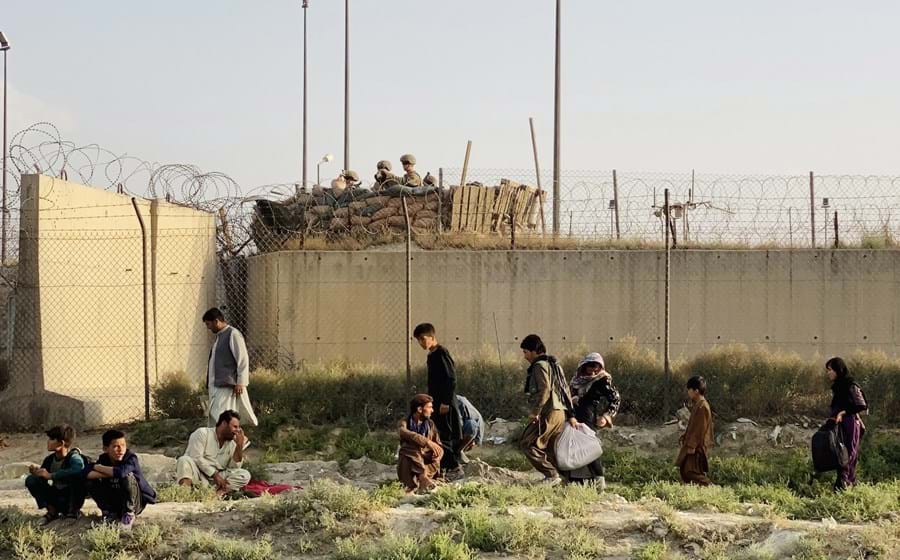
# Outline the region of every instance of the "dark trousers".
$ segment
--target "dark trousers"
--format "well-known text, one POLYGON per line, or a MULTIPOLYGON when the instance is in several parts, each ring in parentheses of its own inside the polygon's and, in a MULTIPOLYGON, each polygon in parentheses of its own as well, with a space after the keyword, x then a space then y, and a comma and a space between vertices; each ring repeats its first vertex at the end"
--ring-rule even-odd
POLYGON ((862 426, 860 421, 856 415, 844 417, 841 423, 842 434, 844 443, 848 453, 848 463, 846 467, 838 469, 837 474, 836 488, 841 489, 851 487, 856 484, 856 468, 859 457, 860 442, 862 434, 862 426))
POLYGON ((50 485, 48 480, 29 474, 25 482, 27 488, 36 501, 38 509, 51 508, 60 514, 66 515, 80 511, 85 501, 85 488, 79 481, 63 484, 62 488, 55 480, 53 485, 50 485))
POLYGON ((461 460, 460 445, 462 438, 462 427, 461 418, 458 411, 458 404, 455 398, 450 405, 450 410, 445 414, 441 414, 436 410, 432 418, 436 425, 444 452, 441 462, 441 468, 445 470, 452 470, 458 468, 461 460))
POLYGON ((133 474, 129 474, 124 478, 105 478, 88 481, 88 493, 94 500, 101 511, 120 516, 126 513, 139 514, 145 508, 139 485, 133 474))

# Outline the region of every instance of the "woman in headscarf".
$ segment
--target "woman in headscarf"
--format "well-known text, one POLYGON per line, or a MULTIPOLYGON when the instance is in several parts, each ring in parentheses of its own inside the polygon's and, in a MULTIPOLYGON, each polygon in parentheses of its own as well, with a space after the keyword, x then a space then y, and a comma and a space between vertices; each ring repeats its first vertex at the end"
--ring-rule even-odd
POLYGON ((831 390, 833 394, 830 409, 830 417, 840 426, 844 444, 847 450, 849 459, 847 466, 838 470, 837 480, 835 484, 835 490, 842 490, 856 484, 856 467, 859 456, 859 447, 861 438, 865 431, 865 426, 858 414, 869 409, 861 388, 850 375, 849 369, 843 359, 839 357, 835 357, 828 360, 825 367, 828 376, 832 383, 831 390))
MULTIPOLYGON (((570 383, 570 390, 574 407, 574 416, 577 421, 594 429, 610 428, 620 405, 620 396, 612 381, 610 373, 606 371, 603 357, 598 353, 594 352, 586 355, 577 368, 576 374, 570 383)), ((570 481, 580 483, 593 482, 601 489, 605 489, 606 485, 602 460, 598 459, 592 463, 577 470, 568 472, 567 476, 570 481)))

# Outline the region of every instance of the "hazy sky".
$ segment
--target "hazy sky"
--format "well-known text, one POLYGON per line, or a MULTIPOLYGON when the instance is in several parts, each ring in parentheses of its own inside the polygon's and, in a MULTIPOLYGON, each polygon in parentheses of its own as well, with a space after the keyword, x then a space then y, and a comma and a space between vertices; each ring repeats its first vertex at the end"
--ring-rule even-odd
MULTIPOLYGON (((899 174, 897 138, 900 133, 900 42, 896 30, 900 9, 897 0, 850 2, 833 0, 639 1, 563 0, 563 168, 680 171, 692 168, 714 172, 899 174)), ((301 0, 158 0, 153 2, 0 0, 0 27, 9 37, 10 132, 41 119, 55 122, 66 138, 161 162, 187 162, 229 173, 245 187, 300 179, 301 0)), ((367 178, 380 158, 398 161, 402 152, 416 153, 422 171, 461 166, 467 139, 474 140, 472 167, 532 167, 527 117, 535 116, 543 168, 550 169, 552 158, 554 4, 553 0, 351 0, 351 166, 367 178)), ((315 162, 327 151, 338 157, 322 171, 332 176, 342 165, 343 119, 343 0, 311 0, 309 12, 309 178, 315 179, 315 162)))

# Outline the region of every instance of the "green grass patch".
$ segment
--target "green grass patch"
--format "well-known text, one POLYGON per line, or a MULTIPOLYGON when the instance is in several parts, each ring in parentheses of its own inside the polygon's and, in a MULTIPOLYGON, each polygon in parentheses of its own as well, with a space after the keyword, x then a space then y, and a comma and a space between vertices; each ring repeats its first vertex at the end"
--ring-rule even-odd
POLYGON ((214 487, 210 485, 205 485, 199 484, 191 486, 183 486, 176 483, 172 484, 162 484, 157 487, 157 502, 161 503, 172 502, 184 503, 191 502, 211 502, 218 499, 214 487))
POLYGON ((281 557, 273 551, 271 540, 265 537, 250 542, 238 539, 230 539, 214 533, 204 532, 195 530, 188 534, 185 546, 189 553, 199 553, 211 555, 212 560, 270 560, 281 557))
POLYGON ((283 522, 288 522, 307 531, 322 529, 332 529, 340 523, 362 520, 372 513, 383 509, 391 492, 369 493, 360 489, 326 480, 320 480, 314 482, 302 492, 293 492, 254 501, 248 509, 253 515, 253 524, 257 527, 268 527, 283 522))

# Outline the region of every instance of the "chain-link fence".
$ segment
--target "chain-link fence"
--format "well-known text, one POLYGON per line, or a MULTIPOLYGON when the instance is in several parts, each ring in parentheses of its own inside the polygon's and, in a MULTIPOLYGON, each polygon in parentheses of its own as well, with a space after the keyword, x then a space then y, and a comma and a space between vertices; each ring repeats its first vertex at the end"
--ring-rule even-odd
POLYGON ((42 414, 72 398, 85 403, 85 416, 99 420, 135 418, 147 414, 149 388, 170 373, 183 372, 198 385, 204 378, 210 338, 199 318, 205 309, 217 304, 246 336, 254 366, 290 370, 307 361, 380 363, 398 373, 423 360, 409 338, 411 326, 424 321, 436 323, 459 359, 490 355, 508 366, 519 359, 518 343, 529 331, 543 334, 552 352, 565 354, 608 349, 627 339, 637 351, 666 355, 666 303, 670 303, 671 356, 687 357, 729 340, 810 354, 896 347, 892 324, 893 255, 831 253, 827 265, 815 250, 782 257, 765 253, 674 253, 667 284, 664 247, 667 234, 677 247, 730 248, 892 247, 899 235, 897 178, 802 175, 741 177, 690 173, 665 174, 616 171, 563 172, 559 184, 558 232, 555 236, 551 173, 543 173, 539 184, 531 170, 467 169, 464 189, 459 169, 439 168, 435 186, 367 185, 345 191, 291 184, 267 185, 245 195, 229 177, 183 165, 155 165, 51 138, 28 149, 21 137, 11 149, 17 172, 39 171, 50 176, 40 180, 16 173, 10 198, 0 295, 6 295, 0 396, 45 396, 28 414, 42 414), (824 314, 822 302, 834 292, 828 277, 856 271, 839 279, 845 311, 824 314), (83 190, 53 178, 62 176, 101 188, 83 190), (794 281, 805 282, 802 295, 791 292, 794 281), (580 250, 527 252, 537 248, 580 250), (613 252, 591 249, 655 249, 613 252))

